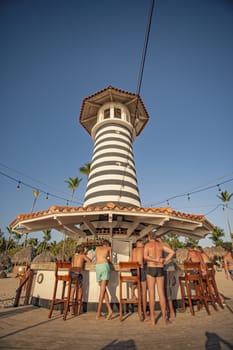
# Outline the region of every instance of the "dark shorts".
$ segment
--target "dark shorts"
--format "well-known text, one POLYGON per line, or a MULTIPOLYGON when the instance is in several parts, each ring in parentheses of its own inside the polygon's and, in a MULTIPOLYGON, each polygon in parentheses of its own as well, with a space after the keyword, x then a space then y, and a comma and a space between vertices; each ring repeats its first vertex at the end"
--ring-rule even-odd
POLYGON ((164 268, 162 267, 147 267, 147 274, 153 277, 163 277, 165 275, 164 270, 164 268))
MULTIPOLYGON (((146 280, 146 273, 144 269, 142 268, 140 268, 140 282, 145 282, 146 280)), ((137 276, 137 270, 135 269, 131 269, 132 276, 137 276)))
POLYGON ((81 284, 83 280, 83 275, 80 273, 71 272, 72 284, 73 285, 77 285, 75 284, 79 283, 81 284))

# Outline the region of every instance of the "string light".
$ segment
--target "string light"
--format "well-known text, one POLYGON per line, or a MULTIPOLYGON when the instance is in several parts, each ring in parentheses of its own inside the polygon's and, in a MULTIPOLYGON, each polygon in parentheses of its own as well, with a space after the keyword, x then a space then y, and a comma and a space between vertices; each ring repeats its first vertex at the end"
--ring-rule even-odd
POLYGON ((220 193, 221 191, 221 189, 219 184, 217 184, 218 190, 220 193))
POLYGON ((156 203, 150 205, 152 208, 152 206, 156 206, 168 201, 183 197, 187 196, 189 201, 191 199, 191 195, 206 191, 217 187, 220 188, 220 192, 221 190, 220 185, 222 185, 233 181, 233 178, 232 178, 217 184, 206 187, 201 188, 201 189, 190 192, 187 193, 187 192, 181 194, 175 195, 164 200, 162 200, 156 203))
POLYGON ((46 196, 46 200, 48 200, 49 193, 47 193, 46 196))
MULTIPOLYGON (((22 185, 33 190, 34 192, 35 188, 35 187, 27 183, 17 179, 7 174, 0 171, 0 175, 1 175, 17 183, 17 190, 19 190, 20 189, 22 185)), ((62 197, 55 194, 49 193, 43 190, 38 188, 37 190, 38 192, 46 194, 48 196, 49 195, 54 198, 61 199, 59 200, 67 201, 68 204, 70 202, 67 199, 67 198, 62 197)), ((80 205, 82 205, 82 202, 74 201, 74 203, 76 203, 80 205)), ((45 198, 48 199, 47 197, 45 198)))
POLYGON ((167 202, 168 207, 170 205, 168 199, 167 202))

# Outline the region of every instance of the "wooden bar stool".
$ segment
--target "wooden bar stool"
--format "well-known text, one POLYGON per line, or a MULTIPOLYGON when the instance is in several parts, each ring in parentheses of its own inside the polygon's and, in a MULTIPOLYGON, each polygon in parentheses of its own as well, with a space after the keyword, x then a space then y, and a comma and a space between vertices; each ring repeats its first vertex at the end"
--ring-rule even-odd
POLYGON ((195 315, 193 303, 197 304, 198 311, 204 305, 208 314, 210 314, 208 303, 208 298, 207 291, 204 284, 200 263, 184 262, 184 276, 180 276, 179 279, 180 288, 182 301, 182 306, 185 311, 187 303, 193 316, 195 315))
POLYGON ((120 319, 122 322, 123 306, 123 305, 130 304, 137 304, 138 310, 139 319, 141 320, 142 318, 141 301, 141 294, 140 273, 140 266, 138 262, 119 262, 119 303, 120 315, 120 319), (135 283, 137 287, 138 291, 138 295, 135 299, 131 297, 129 288, 131 283, 135 283), (132 276, 131 270, 135 270, 136 274, 135 276, 132 276), (125 287, 125 294, 123 291, 123 287, 125 287))
POLYGON ((59 305, 61 306, 60 310, 63 315, 63 320, 66 320, 67 314, 69 310, 70 306, 74 307, 76 311, 75 314, 77 313, 76 306, 77 308, 77 304, 83 302, 80 300, 78 300, 78 288, 80 287, 80 283, 79 278, 72 278, 71 273, 71 262, 56 262, 55 277, 53 296, 48 317, 51 318, 55 305, 59 305), (63 282, 62 283, 62 288, 61 297, 57 299, 57 292, 59 281, 63 282), (74 300, 70 300, 72 284, 74 284, 76 289, 75 292, 75 296, 74 300))
POLYGON ((220 307, 224 309, 223 303, 218 289, 215 277, 215 272, 214 263, 206 263, 206 275, 203 276, 203 279, 207 289, 208 295, 208 299, 212 304, 213 307, 217 310, 218 310, 216 305, 218 304, 220 307))

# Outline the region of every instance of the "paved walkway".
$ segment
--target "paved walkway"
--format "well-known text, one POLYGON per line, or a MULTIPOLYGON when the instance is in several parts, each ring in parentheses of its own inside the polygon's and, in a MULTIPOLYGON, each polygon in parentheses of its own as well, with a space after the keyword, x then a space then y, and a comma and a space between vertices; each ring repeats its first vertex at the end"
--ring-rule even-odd
MULTIPOLYGON (((52 319, 48 319, 48 309, 35 307, 31 305, 27 306, 12 307, 18 281, 14 278, 0 280, 0 349, 9 350, 62 350, 66 349, 73 350, 150 350, 161 350, 170 349, 175 350, 192 349, 225 350, 233 349, 233 282, 226 279, 222 272, 217 274, 217 278, 219 289, 226 298, 226 307, 216 312, 211 306, 211 313, 209 317, 204 308, 193 317, 188 310, 184 313, 178 310, 176 318, 167 327, 163 326, 160 318, 154 327, 139 321, 137 313, 131 314, 120 323, 118 312, 114 314, 114 318, 110 321, 102 320, 96 321, 94 312, 89 312, 76 317, 69 316, 65 322, 58 311, 54 311, 52 319)), ((159 310, 155 314, 159 316, 159 310)))
POLYGON ((161 350, 166 349, 209 349, 213 350, 222 349, 233 349, 233 300, 229 300, 226 307, 217 311, 211 308, 211 314, 209 317, 204 309, 192 316, 188 310, 185 312, 177 312, 177 317, 168 326, 164 327, 161 320, 153 327, 139 321, 137 313, 131 314, 120 323, 119 314, 115 313, 113 319, 109 321, 103 319, 96 321, 94 312, 89 312, 76 317, 68 315, 67 321, 63 321, 59 312, 55 310, 51 319, 48 319, 48 310, 43 308, 38 308, 32 305, 26 306, 20 306, 16 308, 9 307, 0 309, 0 349, 8 350, 43 350, 63 349, 98 350, 126 350, 157 349, 161 350))

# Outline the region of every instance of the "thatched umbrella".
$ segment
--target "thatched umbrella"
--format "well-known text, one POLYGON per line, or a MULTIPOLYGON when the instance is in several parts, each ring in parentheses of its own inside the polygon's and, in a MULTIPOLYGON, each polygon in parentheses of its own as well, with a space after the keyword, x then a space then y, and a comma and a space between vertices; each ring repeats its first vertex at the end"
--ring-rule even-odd
POLYGON ((32 262, 33 264, 38 263, 54 262, 56 261, 56 257, 50 252, 49 251, 45 251, 35 257, 32 262))
POLYGON ((179 264, 183 264, 184 260, 187 258, 188 250, 185 248, 178 248, 176 251, 176 262, 179 264))
POLYGON ((28 246, 30 247, 26 247, 19 251, 20 252, 15 253, 11 260, 13 264, 18 265, 25 265, 29 266, 31 263, 34 256, 34 252, 32 248, 32 247, 28 246))
POLYGON ((215 258, 213 257, 221 258, 225 256, 226 252, 226 251, 223 247, 219 246, 217 247, 213 247, 209 248, 209 252, 208 254, 211 259, 215 258))
POLYGON ((0 271, 5 270, 7 270, 11 268, 12 266, 11 258, 5 253, 1 253, 0 256, 0 271))

